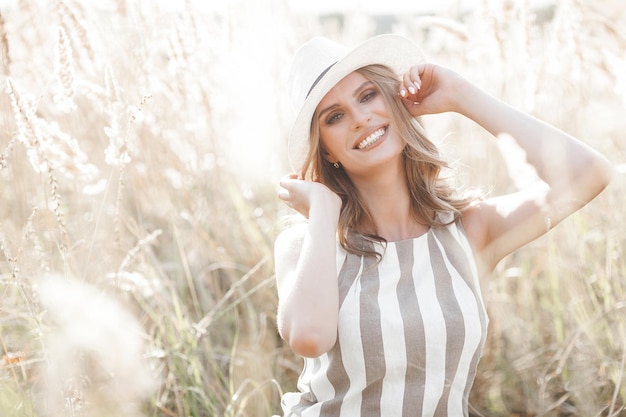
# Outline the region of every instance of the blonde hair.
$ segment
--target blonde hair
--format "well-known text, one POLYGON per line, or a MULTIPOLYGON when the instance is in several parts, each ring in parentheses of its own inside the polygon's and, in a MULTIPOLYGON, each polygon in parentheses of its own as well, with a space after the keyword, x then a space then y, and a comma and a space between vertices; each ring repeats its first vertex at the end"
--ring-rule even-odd
MULTIPOLYGON (((356 70, 376 86, 385 99, 399 133, 406 143, 403 153, 404 169, 411 202, 411 213, 416 220, 426 221, 428 226, 440 226, 452 223, 459 217, 461 210, 476 199, 472 196, 459 196, 441 172, 450 166, 440 155, 438 147, 426 137, 426 133, 418 119, 410 114, 398 96, 399 78, 390 68, 380 65, 372 65, 356 70)), ((385 239, 377 235, 373 219, 356 188, 344 170, 336 168, 325 160, 320 138, 317 111, 312 118, 310 134, 310 145, 301 172, 302 178, 323 183, 343 199, 338 226, 339 243, 347 252, 367 256, 381 257, 367 242, 385 242, 385 239)))

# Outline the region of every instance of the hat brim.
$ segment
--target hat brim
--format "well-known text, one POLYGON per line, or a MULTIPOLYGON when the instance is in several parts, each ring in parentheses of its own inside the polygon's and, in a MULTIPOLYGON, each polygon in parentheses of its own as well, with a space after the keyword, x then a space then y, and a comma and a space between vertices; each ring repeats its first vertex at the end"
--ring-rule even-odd
POLYGON ((299 171, 308 152, 311 121, 316 108, 322 99, 338 82, 357 69, 370 65, 384 65, 392 69, 399 77, 413 66, 426 60, 421 50, 414 42, 400 35, 386 34, 371 38, 354 48, 330 68, 312 89, 296 117, 289 135, 288 144, 288 155, 291 168, 295 171, 299 171))

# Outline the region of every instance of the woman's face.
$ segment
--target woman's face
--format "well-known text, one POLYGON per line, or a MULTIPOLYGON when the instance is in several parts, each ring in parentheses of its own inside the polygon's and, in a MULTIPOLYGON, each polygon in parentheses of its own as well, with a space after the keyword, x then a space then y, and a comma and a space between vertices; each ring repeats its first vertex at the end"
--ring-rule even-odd
POLYGON ((352 72, 333 87, 319 103, 315 117, 318 117, 321 141, 327 153, 326 159, 332 163, 339 161, 349 175, 365 175, 374 171, 373 168, 399 157, 405 145, 403 140, 394 130, 391 114, 388 110, 386 103, 378 87, 358 72, 352 72))

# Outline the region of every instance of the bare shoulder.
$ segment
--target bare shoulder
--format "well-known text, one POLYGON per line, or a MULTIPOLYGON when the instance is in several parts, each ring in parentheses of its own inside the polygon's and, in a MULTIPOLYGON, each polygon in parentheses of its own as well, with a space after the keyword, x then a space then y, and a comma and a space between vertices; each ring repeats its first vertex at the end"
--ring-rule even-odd
POLYGON ((485 210, 485 206, 484 201, 477 201, 464 208, 461 215, 461 221, 468 239, 474 251, 479 253, 484 249, 487 244, 487 232, 485 210))
POLYGON ((467 207, 462 211, 461 218, 462 224, 478 265, 481 272, 481 277, 487 277, 495 266, 493 248, 490 244, 489 231, 489 212, 492 208, 488 200, 480 200, 473 203, 467 207))
POLYGON ((558 223, 562 218, 553 212, 555 205, 547 204, 547 196, 549 189, 545 183, 538 182, 519 191, 493 197, 474 203, 463 211, 462 218, 464 227, 475 252, 489 269, 494 268, 498 262, 506 256, 547 232, 546 219, 554 220, 552 226, 558 223))

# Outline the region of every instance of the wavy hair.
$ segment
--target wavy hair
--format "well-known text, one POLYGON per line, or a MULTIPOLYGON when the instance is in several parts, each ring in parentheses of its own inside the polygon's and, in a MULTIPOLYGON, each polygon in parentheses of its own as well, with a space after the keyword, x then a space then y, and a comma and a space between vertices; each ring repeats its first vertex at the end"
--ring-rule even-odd
MULTIPOLYGON (((440 226, 452 223, 459 217, 461 211, 475 200, 475 196, 469 194, 461 197, 442 174, 450 165, 441 157, 438 147, 426 137, 426 133, 419 120, 411 115, 397 95, 400 82, 398 76, 388 67, 381 65, 372 65, 356 70, 375 85, 384 98, 400 136, 405 140, 406 145, 402 153, 405 177, 410 195, 411 213, 415 220, 426 221, 428 226, 440 226)), ((323 183, 341 198, 342 204, 338 225, 338 236, 340 244, 347 252, 359 255, 381 257, 367 241, 386 243, 385 239, 377 234, 373 219, 356 188, 342 167, 338 169, 324 159, 324 151, 320 138, 317 111, 312 120, 310 135, 310 145, 301 172, 302 178, 323 183)))

